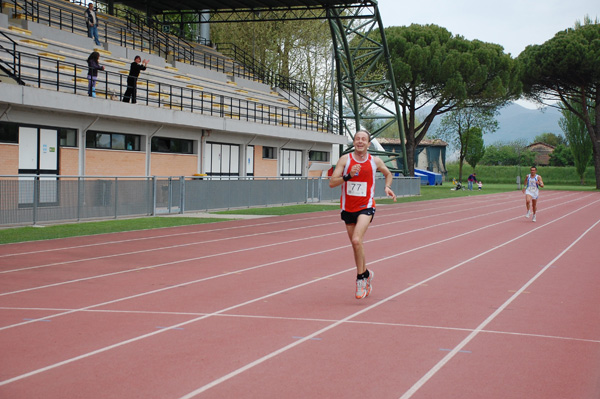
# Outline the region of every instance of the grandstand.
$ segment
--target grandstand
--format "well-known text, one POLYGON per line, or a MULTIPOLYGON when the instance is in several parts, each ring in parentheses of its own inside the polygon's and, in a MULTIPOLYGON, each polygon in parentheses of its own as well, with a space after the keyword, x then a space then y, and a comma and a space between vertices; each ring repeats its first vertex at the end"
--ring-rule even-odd
POLYGON ((199 173, 214 176, 294 176, 319 175, 331 162, 332 147, 346 143, 346 139, 335 133, 330 121, 307 107, 307 102, 298 85, 277 85, 277 78, 242 64, 212 47, 196 43, 189 43, 135 22, 140 16, 130 15, 121 16, 99 13, 101 47, 88 38, 83 13, 86 7, 65 1, 41 0, 33 1, 5 0, 1 3, 0 22, 0 150, 3 161, 0 167, 0 175, 147 176, 191 176, 199 173), (120 101, 125 91, 129 65, 137 54, 151 62, 138 81, 138 104, 128 104, 120 101), (105 71, 99 71, 96 98, 87 97, 87 58, 92 51, 98 51, 105 71))

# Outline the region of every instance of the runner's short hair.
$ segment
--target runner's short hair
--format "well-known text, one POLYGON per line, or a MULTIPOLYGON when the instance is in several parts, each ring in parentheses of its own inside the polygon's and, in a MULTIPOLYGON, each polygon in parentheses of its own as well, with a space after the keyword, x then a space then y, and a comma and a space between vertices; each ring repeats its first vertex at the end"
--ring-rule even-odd
POLYGON ((368 141, 371 142, 371 135, 369 131, 365 129, 360 129, 362 130, 358 130, 355 134, 355 135, 362 132, 362 133, 366 133, 368 137, 368 141))

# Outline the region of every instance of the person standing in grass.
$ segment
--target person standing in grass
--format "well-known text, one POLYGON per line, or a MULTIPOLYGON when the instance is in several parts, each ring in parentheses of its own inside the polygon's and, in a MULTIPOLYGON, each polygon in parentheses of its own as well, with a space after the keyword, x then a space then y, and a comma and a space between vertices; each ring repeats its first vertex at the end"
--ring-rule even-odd
POLYGON ((367 230, 374 217, 375 211, 374 193, 375 189, 375 175, 378 170, 385 176, 385 193, 396 202, 396 196, 391 187, 393 180, 392 174, 379 157, 374 157, 367 152, 371 142, 370 132, 361 129, 355 134, 353 142, 354 152, 343 155, 338 161, 329 182, 331 188, 342 186, 340 203, 341 209, 341 218, 345 223, 348 235, 352 245, 357 272, 355 298, 360 299, 364 298, 371 293, 374 273, 367 269, 363 244, 363 240, 367 230))
POLYGON ((475 181, 476 183, 476 173, 472 173, 474 174, 469 175, 468 180, 468 189, 472 191, 473 189, 473 185, 475 181))
POLYGON ((534 223, 536 220, 537 201, 539 194, 539 188, 543 188, 544 184, 541 176, 537 174, 537 169, 534 165, 530 169, 530 174, 527 175, 525 179, 525 183, 524 187, 522 191, 526 194, 526 206, 527 212, 525 216, 527 219, 533 213, 532 220, 534 223))

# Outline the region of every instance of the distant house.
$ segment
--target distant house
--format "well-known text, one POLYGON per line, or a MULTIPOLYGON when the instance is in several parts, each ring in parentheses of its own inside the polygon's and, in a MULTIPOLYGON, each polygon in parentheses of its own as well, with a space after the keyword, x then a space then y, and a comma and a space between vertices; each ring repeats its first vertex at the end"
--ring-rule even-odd
POLYGON ((550 157, 555 148, 554 146, 541 142, 537 142, 525 147, 530 151, 535 153, 535 164, 545 166, 549 165, 550 157))
MULTIPOLYGON (((415 150, 415 161, 414 168, 431 171, 445 175, 447 171, 445 166, 446 154, 446 148, 448 145, 445 141, 438 139, 429 140, 423 138, 415 150)), ((377 140, 386 151, 400 153, 402 152, 400 139, 378 138, 377 140)))

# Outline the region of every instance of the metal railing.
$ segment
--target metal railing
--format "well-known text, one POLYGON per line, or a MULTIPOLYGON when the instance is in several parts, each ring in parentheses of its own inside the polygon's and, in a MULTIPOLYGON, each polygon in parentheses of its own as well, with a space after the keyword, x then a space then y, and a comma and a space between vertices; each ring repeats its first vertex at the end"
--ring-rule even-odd
MULTIPOLYGON (((338 201, 340 196, 340 187, 330 188, 328 178, 293 177, 289 178, 255 177, 162 177, 152 176, 138 177, 24 175, 20 176, 0 176, 0 226, 4 227, 96 219, 116 219, 122 217, 145 216, 179 213, 272 206, 290 204, 338 201)), ((392 188, 398 196, 412 196, 420 194, 420 179, 398 177, 393 180, 392 188)), ((385 198, 384 178, 377 178, 375 198, 385 198)))
MULTIPOLYGON (((232 97, 217 93, 181 86, 177 86, 154 80, 139 78, 137 86, 137 102, 143 104, 198 113, 207 115, 272 125, 276 125, 314 131, 331 132, 335 131, 327 115, 310 115, 303 111, 266 104, 261 102, 232 97)), ((0 60, 6 63, 13 63, 17 78, 30 86, 77 94, 88 93, 87 66, 47 57, 0 48, 0 60)), ((121 99, 127 87, 127 76, 122 74, 109 71, 98 71, 98 79, 96 85, 96 95, 105 98, 121 99)))
POLYGON ((17 67, 20 63, 19 61, 20 55, 17 51, 17 43, 4 33, 0 31, 0 35, 1 35, 8 40, 10 44, 8 48, 2 45, 0 41, 0 51, 9 55, 7 59, 0 58, 0 69, 6 73, 7 75, 15 77, 19 84, 24 84, 18 76, 18 72, 17 67))
MULTIPOLYGON (((116 16, 102 15, 110 21, 100 21, 99 32, 102 40, 106 43, 111 43, 141 51, 152 53, 165 58, 172 57, 174 60, 224 73, 231 73, 235 76, 254 81, 258 81, 288 90, 299 90, 300 94, 305 93, 307 84, 293 79, 285 78, 268 71, 260 71, 253 67, 254 62, 246 59, 242 62, 210 51, 203 51, 202 48, 179 37, 167 34, 148 25, 145 16, 125 9, 116 9, 116 16), (249 62, 250 67, 246 67, 243 62, 249 62)), ((83 15, 84 9, 79 12, 75 12, 69 9, 74 3, 66 3, 37 0, 2 0, 3 7, 11 7, 16 15, 22 15, 24 19, 51 26, 74 33, 87 34, 87 29, 83 15)), ((78 3, 85 7, 87 1, 78 3)))

